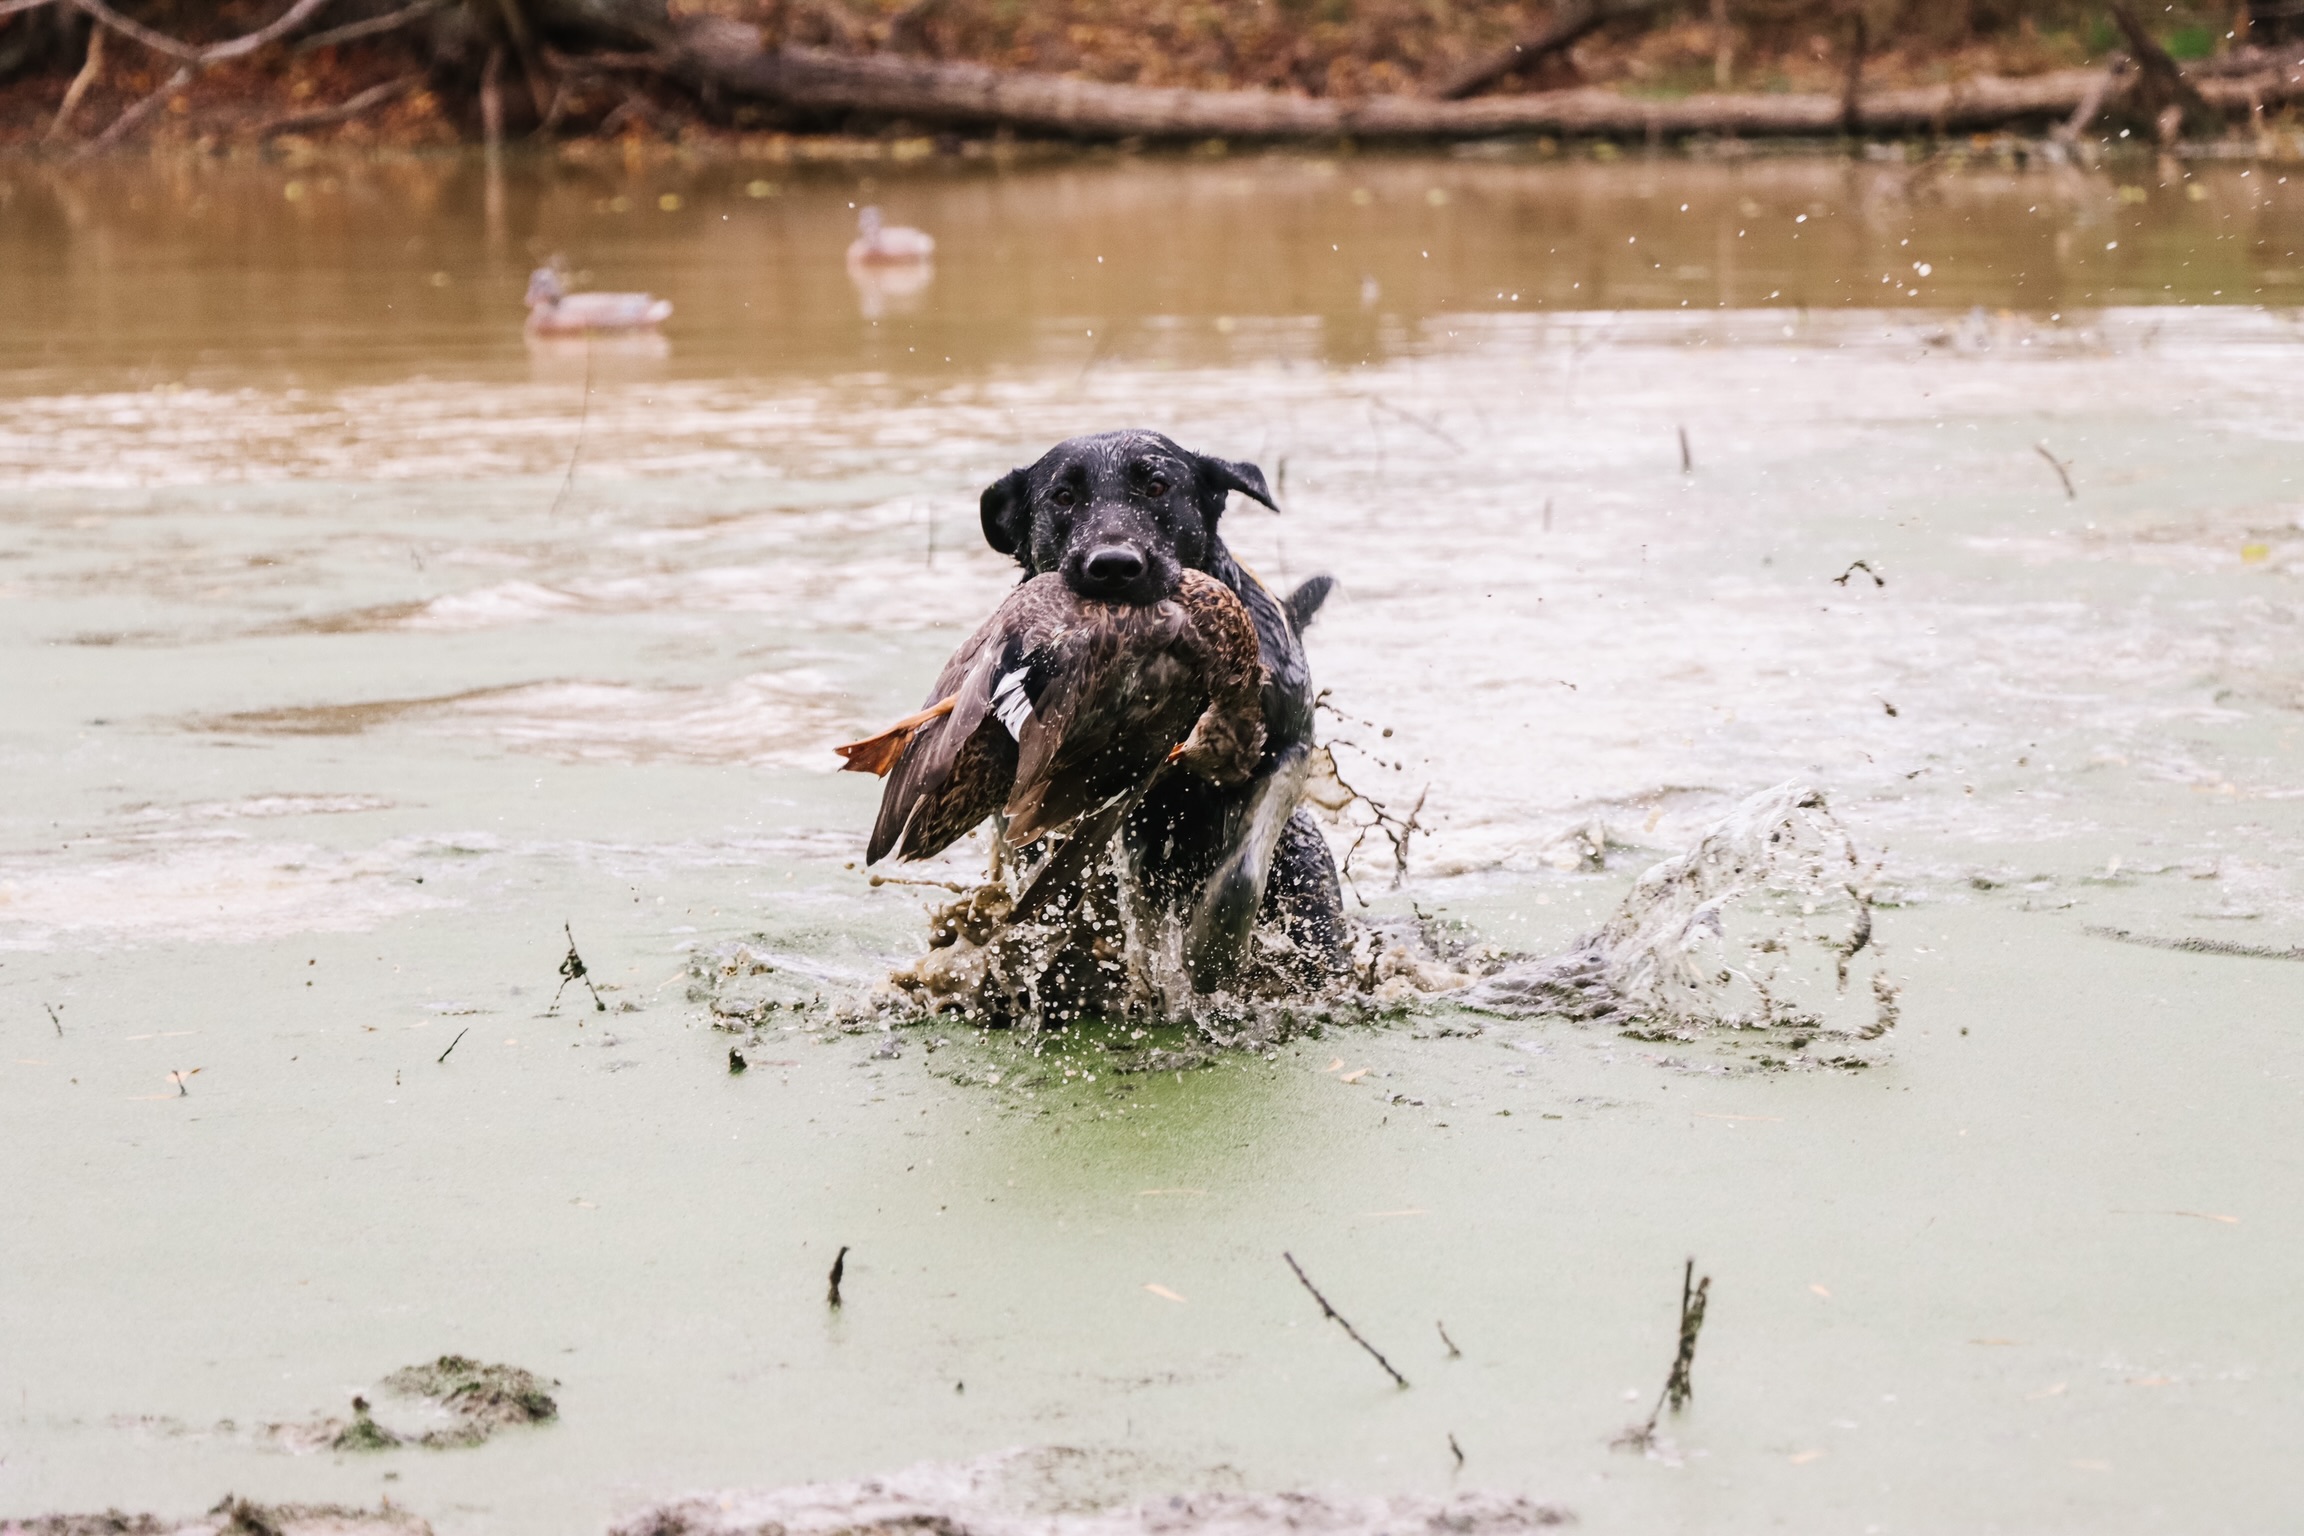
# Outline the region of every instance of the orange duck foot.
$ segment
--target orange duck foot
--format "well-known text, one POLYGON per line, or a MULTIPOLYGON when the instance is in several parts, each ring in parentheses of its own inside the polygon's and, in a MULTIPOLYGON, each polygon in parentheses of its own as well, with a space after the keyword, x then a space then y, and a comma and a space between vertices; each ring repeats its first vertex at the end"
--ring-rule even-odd
POLYGON ((958 701, 956 694, 903 719, 876 735, 854 742, 836 746, 833 750, 844 759, 841 771, 861 771, 884 777, 899 763, 912 738, 921 726, 952 711, 958 701))

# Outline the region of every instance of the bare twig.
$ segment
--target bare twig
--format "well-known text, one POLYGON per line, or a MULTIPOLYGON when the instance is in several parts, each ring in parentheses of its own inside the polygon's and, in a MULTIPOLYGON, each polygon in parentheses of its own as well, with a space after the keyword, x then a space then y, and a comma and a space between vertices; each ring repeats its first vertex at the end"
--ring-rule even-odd
POLYGON ((574 943, 571 926, 564 922, 564 932, 568 939, 568 950, 557 972, 562 979, 547 1013, 555 1012, 567 985, 572 981, 582 981, 591 993, 597 1011, 605 1012, 606 1008, 589 976, 588 969, 574 943))
POLYGON ((63 1038, 63 1029, 56 1008, 52 1005, 43 1004, 51 1020, 58 1038, 63 1038))
POLYGON ((1453 1433, 1449 1432, 1447 1436, 1447 1442, 1455 1461, 1456 1469, 1461 1470, 1465 1463, 1465 1456, 1453 1433))
POLYGON ((103 27, 91 27, 89 35, 83 65, 71 83, 43 139, 43 143, 54 142, 64 134, 75 111, 88 90, 101 73, 104 60, 104 39, 109 35, 103 27))
POLYGON ((1456 1358, 1461 1357, 1461 1351, 1455 1344, 1448 1334, 1443 1322, 1436 1322, 1436 1328, 1442 1341, 1447 1348, 1449 1357, 1456 1358))
POLYGON ((1409 1383, 1374 1346, 1369 1343, 1325 1298, 1290 1254, 1284 1252, 1283 1257, 1300 1282, 1320 1306, 1324 1316, 1341 1326, 1349 1337, 1373 1358, 1401 1388, 1407 1388, 1409 1383))
POLYGON ((2035 444, 2036 451, 2055 471, 2069 500, 2076 500, 2076 490, 2068 472, 2072 461, 2059 460, 2049 449, 2043 441, 2035 444))
POLYGON ((180 67, 157 89, 130 107, 105 130, 73 154, 75 160, 103 151, 120 141, 165 107, 167 103, 189 86, 199 71, 197 65, 187 64, 180 67))
POLYGON ((332 1, 328 0, 298 0, 280 17, 262 29, 224 42, 205 46, 188 44, 145 26, 117 12, 102 0, 72 0, 73 4, 100 23, 154 51, 185 62, 207 66, 245 56, 288 34, 332 1))
POLYGON ((287 132, 349 121, 376 107, 406 94, 423 83, 423 72, 413 72, 357 93, 336 106, 288 115, 268 122, 256 130, 256 137, 264 138, 287 132))
POLYGON ((1682 425, 1677 428, 1681 463, 1681 470, 1683 474, 1691 473, 1693 468, 1692 453, 1687 429, 1682 425))
POLYGON ((179 1097, 188 1097, 188 1081, 191 1076, 198 1075, 205 1068, 195 1068, 188 1071, 177 1070, 170 1073, 169 1078, 179 1088, 179 1097))
POLYGON ((1709 1277, 1694 1277, 1692 1257, 1685 1264, 1676 1353, 1664 1388, 1646 1422, 1628 1429, 1613 1442, 1620 1448, 1646 1450, 1654 1444, 1658 1421, 1667 1405, 1677 1414, 1693 1397, 1692 1366, 1708 1300, 1709 1277))
POLYGON ((447 1058, 469 1031, 469 1026, 461 1030, 436 1060, 436 1064, 443 1064, 447 1058))
POLYGON ((1846 587, 1854 573, 1861 571, 1871 577, 1876 587, 1886 586, 1885 580, 1867 560, 1858 559, 1851 562, 1841 574, 1831 579, 1834 585, 1846 587))
POLYGON ((1383 397, 1371 395, 1365 397, 1370 404, 1416 426, 1460 452, 1468 451, 1462 442, 1432 420, 1397 405, 1383 397))
POLYGON ((844 1274, 845 1255, 850 1249, 844 1244, 838 1252, 829 1274, 827 1301, 830 1308, 836 1311, 842 1307, 841 1286, 844 1274))
POLYGON ((294 51, 301 53, 332 45, 355 41, 382 34, 421 19, 442 8, 448 0, 416 0, 413 4, 382 16, 349 24, 317 33, 298 42, 294 51))
POLYGON ((1696 1279, 1693 1275, 1693 1261, 1691 1257, 1685 1264, 1678 1342, 1675 1357, 1659 1407, 1667 1400, 1674 1412, 1680 1411, 1693 1396, 1692 1373, 1693 1360, 1708 1301, 1709 1276, 1696 1279))
POLYGON ((585 333, 585 370, 578 431, 563 481, 548 511, 548 520, 555 519, 573 484, 588 428, 590 398, 593 391, 594 346, 591 332, 588 328, 585 333))

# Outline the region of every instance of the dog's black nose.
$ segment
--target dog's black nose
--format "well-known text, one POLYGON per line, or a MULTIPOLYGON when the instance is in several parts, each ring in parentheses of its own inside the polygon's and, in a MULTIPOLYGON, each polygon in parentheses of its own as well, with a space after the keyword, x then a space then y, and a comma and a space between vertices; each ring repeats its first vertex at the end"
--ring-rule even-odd
POLYGON ((1143 555, 1134 549, 1115 545, 1094 549, 1087 555, 1082 568, 1086 578, 1093 585, 1108 588, 1124 587, 1138 579, 1144 572, 1146 563, 1143 555))

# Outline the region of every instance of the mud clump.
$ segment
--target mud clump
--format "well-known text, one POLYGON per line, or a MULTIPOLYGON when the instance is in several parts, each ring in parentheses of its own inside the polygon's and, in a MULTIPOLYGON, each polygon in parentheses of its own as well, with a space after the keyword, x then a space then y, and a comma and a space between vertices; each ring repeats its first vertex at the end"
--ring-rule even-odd
POLYGON ((405 1443, 403 1437, 376 1423, 366 1398, 354 1397, 353 1402, 354 1417, 351 1423, 338 1432, 330 1443, 330 1449, 342 1452, 361 1452, 395 1448, 405 1443))
POLYGON ((421 1518, 387 1503, 374 1510, 338 1505, 282 1504, 269 1506, 229 1495, 206 1514, 188 1519, 171 1519, 149 1514, 126 1514, 116 1510, 93 1514, 51 1514, 22 1519, 0 1518, 0 1536, 431 1536, 432 1528, 421 1518))
MULTIPOLYGON (((435 1361, 394 1372, 380 1382, 381 1389, 401 1396, 426 1400, 446 1410, 455 1421, 451 1427, 433 1430, 419 1437, 417 1443, 438 1448, 478 1445, 500 1429, 556 1420, 558 1406, 547 1388, 556 1385, 517 1367, 479 1362, 459 1355, 444 1355, 435 1361)), ((356 1399, 355 1430, 367 1414, 356 1399)))

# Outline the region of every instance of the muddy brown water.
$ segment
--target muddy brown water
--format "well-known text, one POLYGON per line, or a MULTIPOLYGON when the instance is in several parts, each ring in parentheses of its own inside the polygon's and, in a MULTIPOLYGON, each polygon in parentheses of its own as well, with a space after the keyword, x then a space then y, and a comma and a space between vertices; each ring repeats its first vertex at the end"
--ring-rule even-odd
POLYGON ((0 1515, 113 1506, 187 1514, 242 1496, 412 1507, 444 1532, 581 1532, 683 1492, 832 1480, 1031 1445, 1088 1449, 1112 1501, 1177 1489, 1489 1490, 1567 1505, 1591 1530, 2267 1530, 2298 1518, 2304 965, 2109 935, 2276 953, 2304 943, 2303 181, 2278 164, 2050 168, 1286 158, 876 173, 760 166, 510 169, 493 194, 476 162, 0 170, 0 1139, 0 1515), (1009 577, 975 536, 975 492, 1062 435, 1130 423, 1265 465, 1287 511, 1233 510, 1234 546, 1274 584, 1332 570, 1344 586, 1311 638, 1346 776, 1397 806, 1430 792, 1404 884, 1363 844, 1352 869, 1372 912, 1435 911, 1504 946, 1557 949, 1745 794, 1792 777, 1817 784, 1878 868, 1878 942, 1904 984, 1902 1020, 1861 1072, 1433 1006, 1190 1073, 1116 1076, 1093 1039, 1036 1055, 956 1025, 876 1040, 773 1023, 741 1078, 687 985, 692 954, 757 934, 801 994, 848 996, 919 945, 925 895, 854 870, 874 786, 830 773, 829 744, 892 717, 1009 577), (288 1434, 404 1366, 455 1351, 557 1380, 558 1421, 457 1451, 299 1452, 288 1434), (557 252, 593 286, 650 288, 678 305, 660 346, 530 347, 517 303, 528 266, 557 252), (1686 1256, 1714 1279, 1692 1402, 1651 1457, 1609 1449, 1663 1383, 1686 1256), (860 202, 937 235, 932 280, 857 288, 840 258, 860 202), (1414 1384, 1399 1391, 1310 1304, 1284 1249, 1414 1384), (569 922, 610 1010, 548 1009, 569 922), (845 1308, 823 1307, 824 1270, 846 1244, 845 1308))

